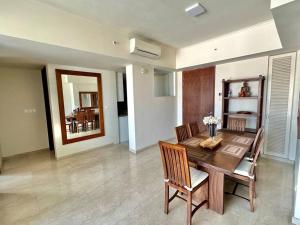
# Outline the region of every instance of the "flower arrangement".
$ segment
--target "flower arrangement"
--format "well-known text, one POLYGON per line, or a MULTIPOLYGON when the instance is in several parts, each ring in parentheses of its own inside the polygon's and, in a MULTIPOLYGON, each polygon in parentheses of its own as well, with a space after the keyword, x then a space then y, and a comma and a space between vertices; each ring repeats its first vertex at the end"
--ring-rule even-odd
POLYGON ((207 126, 208 126, 210 138, 211 136, 213 140, 216 135, 216 128, 217 124, 221 121, 216 117, 212 116, 208 116, 203 118, 203 123, 207 126))
POLYGON ((212 116, 208 116, 203 118, 203 123, 208 126, 208 125, 212 125, 213 124, 217 125, 220 121, 217 117, 212 116))

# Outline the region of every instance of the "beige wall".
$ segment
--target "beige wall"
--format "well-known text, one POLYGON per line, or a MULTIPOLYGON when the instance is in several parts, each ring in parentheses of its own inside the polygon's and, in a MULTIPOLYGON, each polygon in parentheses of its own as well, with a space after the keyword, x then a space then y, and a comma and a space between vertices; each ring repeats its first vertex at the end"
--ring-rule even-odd
MULTIPOLYGON (((12 0, 2 0, 0 10, 0 34, 2 35, 24 39, 46 44, 74 49, 92 53, 124 60, 130 63, 135 62, 146 63, 163 67, 171 68, 175 68, 176 49, 167 45, 159 44, 162 48, 162 56, 158 59, 150 59, 131 54, 129 52, 129 36, 118 29, 113 29, 99 25, 99 24, 70 13, 46 5, 36 1, 12 0), (113 41, 118 41, 117 45, 113 45, 113 41)), ((112 60, 110 57, 106 59, 112 60)))
POLYGON ((0 100, 1 104, 0 111, 0 142, 3 156, 10 156, 27 152, 48 148, 48 141, 46 120, 44 102, 41 75, 41 71, 36 69, 16 68, 2 68, 0 70, 0 100), (31 113, 30 110, 34 110, 31 113))
POLYGON ((196 44, 182 48, 177 50, 176 59, 176 68, 179 69, 184 68, 216 62, 246 56, 283 48, 279 38, 274 20, 270 20, 265 22, 264 22, 230 33, 196 44))
POLYGON ((176 96, 154 97, 154 68, 151 66, 141 66, 136 64, 134 65, 128 65, 126 68, 127 88, 128 106, 129 143, 131 152, 136 152, 151 145, 156 144, 160 140, 166 140, 175 137, 174 127, 176 126, 176 96), (141 75, 141 70, 143 67, 146 72, 141 75))
POLYGON ((60 158, 80 152, 86 151, 92 149, 106 145, 119 142, 118 118, 117 107, 117 101, 116 78, 116 72, 107 70, 101 70, 71 66, 59 65, 47 64, 47 73, 49 94, 51 110, 52 123, 54 139, 55 148, 55 152, 56 158, 60 158), (102 84, 103 102, 104 118, 105 132, 105 136, 82 141, 64 145, 62 144, 60 118, 58 101, 57 90, 56 78, 55 73, 55 69, 62 69, 101 73, 102 84))
MULTIPOLYGON (((265 94, 264 102, 264 106, 266 102, 267 86, 268 62, 268 56, 264 56, 266 57, 261 57, 245 60, 238 61, 224 64, 216 65, 215 80, 215 115, 221 119, 222 113, 222 99, 219 93, 222 93, 222 79, 240 79, 252 77, 258 77, 260 74, 266 77, 265 83, 265 87, 264 96, 265 94)), ((256 111, 257 107, 257 100, 250 100, 246 102, 242 102, 238 100, 233 100, 230 105, 230 111, 238 111, 242 108, 243 110, 250 111, 256 111)), ((248 82, 251 89, 252 95, 257 95, 258 91, 258 82, 248 82)), ((241 83, 233 84, 232 83, 231 88, 233 96, 237 96, 239 91, 240 91, 241 83)), ((250 117, 247 121, 247 127, 252 128, 256 128, 256 119, 250 117)), ((263 119, 264 122, 264 116, 263 119)))

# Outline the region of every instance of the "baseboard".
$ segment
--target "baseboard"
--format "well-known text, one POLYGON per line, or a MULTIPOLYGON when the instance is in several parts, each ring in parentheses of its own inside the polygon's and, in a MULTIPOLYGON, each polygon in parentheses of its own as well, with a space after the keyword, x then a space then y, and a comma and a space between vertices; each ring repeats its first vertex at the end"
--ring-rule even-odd
POLYGON ((157 145, 158 144, 152 144, 154 145, 150 145, 137 150, 136 150, 129 148, 129 151, 135 154, 139 153, 153 147, 157 145))
MULTIPOLYGON (((156 144, 149 145, 144 147, 140 149, 137 149, 137 150, 129 148, 129 151, 135 154, 136 154, 143 151, 153 147, 157 145, 159 143, 154 143, 156 144)), ((169 138, 163 141, 167 141, 173 143, 177 143, 176 138, 174 137, 170 137, 172 138, 169 138)))
POLYGON ((87 149, 83 151, 77 152, 67 155, 59 156, 60 157, 55 156, 56 160, 60 160, 68 158, 82 154, 87 153, 92 151, 96 151, 100 149, 114 145, 116 144, 111 143, 109 144, 108 144, 101 146, 93 148, 87 149))
POLYGON ((261 154, 261 157, 274 160, 281 162, 292 164, 294 164, 294 161, 286 159, 284 159, 279 157, 267 155, 265 154, 261 154))
POLYGON ((300 219, 296 218, 297 217, 292 217, 292 223, 296 225, 300 225, 300 219))
POLYGON ((32 154, 36 153, 40 151, 50 151, 49 148, 42 148, 44 149, 33 150, 33 151, 21 153, 13 155, 7 156, 2 156, 3 160, 3 161, 7 159, 15 158, 23 156, 32 154))

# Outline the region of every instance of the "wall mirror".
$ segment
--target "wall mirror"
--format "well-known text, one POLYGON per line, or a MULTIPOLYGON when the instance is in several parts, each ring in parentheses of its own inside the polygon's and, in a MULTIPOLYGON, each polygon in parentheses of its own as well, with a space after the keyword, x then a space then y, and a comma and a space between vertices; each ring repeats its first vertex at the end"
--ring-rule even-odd
POLYGON ((103 136, 105 135, 104 126, 103 106, 102 97, 102 91, 101 74, 97 73, 86 72, 56 69, 56 74, 58 95, 60 115, 62 138, 63 145, 89 139, 103 136))

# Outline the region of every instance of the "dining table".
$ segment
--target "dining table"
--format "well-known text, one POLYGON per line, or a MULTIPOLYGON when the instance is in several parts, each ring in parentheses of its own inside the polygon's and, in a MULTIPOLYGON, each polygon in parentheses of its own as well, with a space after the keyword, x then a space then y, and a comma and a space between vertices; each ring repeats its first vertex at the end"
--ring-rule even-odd
POLYGON ((203 199, 203 193, 209 196, 209 209, 210 209, 220 214, 224 214, 224 184, 225 176, 233 174, 235 170, 245 155, 251 148, 255 138, 255 134, 246 132, 237 132, 224 129, 218 131, 216 138, 221 138, 223 139, 220 144, 213 149, 203 148, 199 144, 209 138, 210 138, 208 132, 202 132, 197 135, 178 144, 186 147, 189 162, 195 165, 199 169, 208 173, 209 175, 209 181, 208 188, 204 190, 200 188, 193 196, 196 202, 201 202, 203 199))

